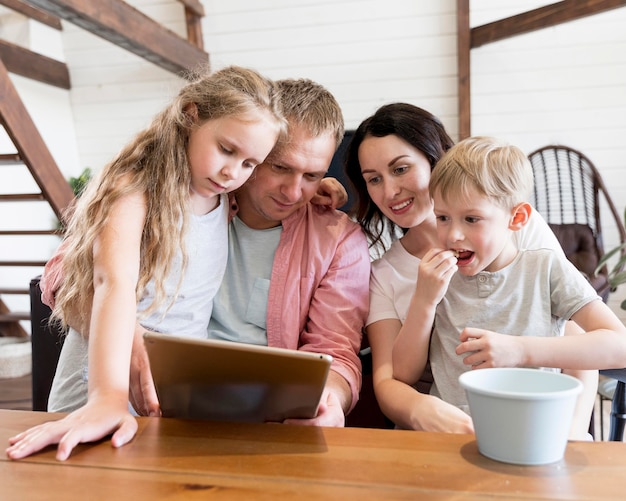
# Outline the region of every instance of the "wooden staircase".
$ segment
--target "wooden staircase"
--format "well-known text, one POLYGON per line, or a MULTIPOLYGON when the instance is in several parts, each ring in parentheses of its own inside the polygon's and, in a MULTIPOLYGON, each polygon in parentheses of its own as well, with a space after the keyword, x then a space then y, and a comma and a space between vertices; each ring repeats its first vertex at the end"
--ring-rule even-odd
MULTIPOLYGON (((1 59, 0 61, 0 122, 15 147, 16 153, 0 154, 0 204, 18 205, 23 202, 38 202, 49 204, 58 219, 62 220, 62 214, 74 197, 72 190, 51 155, 20 98, 1 59), (21 165, 29 171, 39 188, 40 192, 28 193, 2 193, 2 186, 8 186, 8 179, 3 182, 3 176, 7 166, 21 165)), ((29 282, 24 282, 23 287, 0 287, 0 336, 29 336, 20 322, 30 320, 30 311, 11 311, 4 300, 8 295, 29 295, 29 282)), ((31 230, 22 230, 4 229, 0 220, 0 242, 4 249, 11 249, 10 237, 31 237, 46 236, 59 233, 56 228, 46 228, 31 230)), ((25 267, 41 270, 45 264, 46 260, 25 260, 17 258, 0 260, 0 276, 5 276, 8 268, 25 267)), ((19 214, 18 208, 12 212, 19 214)))
MULTIPOLYGON (((63 213, 74 198, 73 192, 51 155, 21 100, 9 77, 9 72, 64 89, 71 88, 67 65, 0 39, 0 124, 15 147, 15 152, 0 152, 0 207, 11 206, 10 215, 19 214, 19 208, 13 211, 12 207, 26 206, 33 203, 48 204, 60 222, 63 218, 63 213), (21 193, 6 193, 6 187, 12 184, 5 176, 17 166, 22 166, 29 171, 38 188, 35 192, 21 193)), ((81 0, 0 0, 0 4, 38 22, 58 30, 62 29, 61 19, 71 22, 176 74, 183 74, 200 64, 208 64, 209 57, 203 48, 201 20, 205 13, 200 0, 178 0, 184 10, 187 27, 187 38, 180 37, 122 0, 107 0, 106 4, 81 0)), ((2 259, 1 255, 10 254, 11 238, 36 238, 58 233, 56 227, 31 230, 8 229, 0 216, 0 331, 0 336, 29 336, 20 322, 30 319, 30 311, 12 311, 4 300, 11 296, 29 295, 29 281, 41 272, 46 261, 15 258, 2 259), (4 285, 9 272, 20 268, 33 270, 30 277, 17 287, 4 285)))

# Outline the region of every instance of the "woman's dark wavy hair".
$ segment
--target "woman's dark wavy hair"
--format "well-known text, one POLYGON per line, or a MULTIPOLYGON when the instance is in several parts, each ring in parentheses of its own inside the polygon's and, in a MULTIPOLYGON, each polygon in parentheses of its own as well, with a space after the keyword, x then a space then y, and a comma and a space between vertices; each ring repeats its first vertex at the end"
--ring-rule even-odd
POLYGON ((354 200, 349 213, 358 221, 368 238, 371 247, 379 246, 385 249, 385 244, 382 238, 385 233, 392 237, 397 233, 398 227, 382 213, 369 197, 366 184, 362 175, 358 155, 359 146, 367 136, 382 137, 396 135, 423 153, 431 164, 431 170, 446 151, 452 147, 454 143, 447 133, 441 121, 435 116, 422 108, 406 103, 392 103, 381 107, 371 116, 364 120, 357 129, 346 150, 344 166, 345 172, 353 188, 354 200))

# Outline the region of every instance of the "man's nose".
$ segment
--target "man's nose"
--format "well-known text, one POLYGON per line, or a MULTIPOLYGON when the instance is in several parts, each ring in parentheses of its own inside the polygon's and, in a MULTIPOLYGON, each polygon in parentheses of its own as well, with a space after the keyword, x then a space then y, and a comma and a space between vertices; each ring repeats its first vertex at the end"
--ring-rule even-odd
POLYGON ((282 192, 285 197, 291 202, 295 202, 300 199, 301 189, 301 185, 300 178, 296 177, 292 177, 282 185, 282 192))

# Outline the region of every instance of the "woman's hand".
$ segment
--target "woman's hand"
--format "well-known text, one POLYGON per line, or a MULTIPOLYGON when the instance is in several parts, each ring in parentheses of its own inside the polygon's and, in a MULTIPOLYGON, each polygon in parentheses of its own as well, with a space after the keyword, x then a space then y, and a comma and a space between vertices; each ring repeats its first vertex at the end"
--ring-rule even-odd
POLYGON ((420 395, 419 406, 415 407, 412 412, 415 424, 414 429, 432 432, 438 432, 464 434, 474 433, 474 429, 472 420, 470 416, 457 407, 444 401, 437 397, 430 395, 420 395))

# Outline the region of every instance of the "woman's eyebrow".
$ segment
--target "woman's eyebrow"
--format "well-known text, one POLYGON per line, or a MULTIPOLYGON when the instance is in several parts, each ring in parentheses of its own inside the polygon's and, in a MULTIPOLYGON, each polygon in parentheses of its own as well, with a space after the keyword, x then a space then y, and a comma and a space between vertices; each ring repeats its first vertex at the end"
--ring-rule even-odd
POLYGON ((388 164, 389 167, 393 166, 398 160, 408 157, 410 155, 403 154, 405 155, 400 155, 392 159, 388 164))

